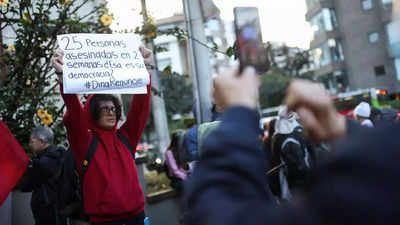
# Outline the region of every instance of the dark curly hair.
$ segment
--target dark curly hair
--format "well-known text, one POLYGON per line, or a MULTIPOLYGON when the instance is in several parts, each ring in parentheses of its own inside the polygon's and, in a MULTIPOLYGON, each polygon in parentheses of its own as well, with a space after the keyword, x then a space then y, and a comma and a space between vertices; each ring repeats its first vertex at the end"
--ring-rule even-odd
POLYGON ((121 112, 122 108, 121 103, 119 99, 113 95, 109 94, 94 94, 90 101, 89 106, 90 113, 92 117, 95 121, 98 121, 100 118, 100 112, 101 114, 100 106, 100 102, 105 101, 112 101, 116 109, 116 118, 118 122, 121 118, 121 112))

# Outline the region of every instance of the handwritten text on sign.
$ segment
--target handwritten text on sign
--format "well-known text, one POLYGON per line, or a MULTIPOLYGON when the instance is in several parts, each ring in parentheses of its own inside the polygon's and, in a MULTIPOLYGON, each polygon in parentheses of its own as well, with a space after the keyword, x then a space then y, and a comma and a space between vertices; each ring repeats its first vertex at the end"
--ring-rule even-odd
POLYGON ((64 52, 63 78, 64 90, 65 93, 129 93, 133 94, 146 93, 146 86, 149 82, 149 75, 144 64, 143 58, 139 51, 140 41, 140 37, 133 34, 67 34, 57 36, 60 47, 64 52))

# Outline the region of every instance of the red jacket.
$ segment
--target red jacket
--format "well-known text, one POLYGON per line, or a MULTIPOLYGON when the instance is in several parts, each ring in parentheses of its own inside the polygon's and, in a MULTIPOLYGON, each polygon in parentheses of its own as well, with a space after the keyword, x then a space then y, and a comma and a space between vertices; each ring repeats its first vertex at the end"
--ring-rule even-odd
MULTIPOLYGON (((117 128, 109 131, 99 128, 90 115, 89 108, 90 96, 83 109, 77 95, 73 94, 64 94, 61 86, 61 93, 67 108, 63 121, 67 130, 67 134, 70 145, 77 161, 77 166, 80 171, 82 162, 89 147, 92 137, 92 132, 98 136, 98 146, 95 154, 90 163, 83 182, 83 199, 85 212, 89 215, 91 222, 98 222, 109 221, 128 218, 136 215, 144 210, 144 198, 142 190, 140 186, 136 165, 128 148, 118 139, 116 134, 117 128)), ((151 84, 147 86, 147 94, 138 95, 134 95, 127 117, 126 121, 119 130, 130 142, 134 149, 140 140, 141 135, 145 127, 150 110, 150 98, 151 84)))

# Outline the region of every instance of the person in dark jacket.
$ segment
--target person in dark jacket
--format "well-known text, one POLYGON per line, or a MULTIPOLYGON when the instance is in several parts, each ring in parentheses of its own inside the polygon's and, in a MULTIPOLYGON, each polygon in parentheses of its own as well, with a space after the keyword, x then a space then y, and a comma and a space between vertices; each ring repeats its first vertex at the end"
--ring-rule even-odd
POLYGON ((182 161, 181 153, 180 149, 184 147, 183 146, 184 130, 174 130, 171 134, 171 141, 165 152, 165 161, 167 168, 167 175, 171 182, 172 187, 174 187, 177 192, 182 193, 183 181, 187 179, 188 173, 188 167, 187 163, 183 162, 182 161))
POLYGON ((57 189, 56 180, 59 173, 62 154, 61 150, 59 150, 57 146, 53 145, 53 132, 47 127, 39 126, 33 130, 30 137, 29 146, 34 155, 30 162, 27 172, 27 179, 24 184, 23 191, 32 191, 31 204, 31 208, 35 222, 35 225, 62 225, 66 224, 66 219, 59 214, 57 202, 57 189))
MULTIPOLYGON (((138 173, 133 156, 145 126, 150 112, 151 83, 147 87, 147 94, 134 95, 125 123, 118 129, 117 124, 121 117, 121 104, 115 96, 96 94, 89 97, 83 108, 77 94, 64 94, 62 85, 60 85, 60 92, 67 108, 63 121, 67 131, 68 139, 76 160, 79 173, 82 177, 82 164, 94 136, 98 139, 97 149, 89 164, 82 183, 83 187, 83 200, 85 212, 89 217, 92 224, 124 224, 129 225, 144 224, 145 214, 145 203, 142 189, 140 185, 138 173), (128 147, 117 136, 118 131, 132 147, 133 155, 128 147)), ((62 73, 63 55, 62 50, 57 50, 52 60, 53 65, 58 73, 62 73)), ((152 56, 152 51, 141 46, 140 51, 143 56, 146 65, 151 64, 152 56)))
MULTIPOLYGON (((271 167, 274 168, 283 164, 283 165, 278 172, 271 176, 271 183, 279 183, 279 191, 273 190, 273 193, 283 200, 286 201, 290 200, 294 191, 305 184, 306 178, 312 167, 314 162, 312 159, 312 150, 311 146, 307 146, 307 144, 303 137, 303 130, 302 126, 298 121, 298 115, 294 112, 289 111, 284 105, 279 111, 278 118, 275 124, 275 132, 272 138, 272 142, 271 167)), ((275 186, 277 185, 271 185, 271 187, 275 186)))
POLYGON ((319 85, 304 81, 294 81, 288 89, 287 102, 288 108, 297 112, 308 135, 316 141, 337 141, 335 147, 342 149, 337 155, 314 171, 309 182, 309 187, 301 197, 285 205, 274 207, 267 191, 267 180, 263 178, 266 166, 264 156, 258 137, 259 117, 255 109, 257 104, 257 88, 259 81, 253 69, 246 69, 241 76, 236 76, 237 72, 231 71, 226 75, 218 75, 214 84, 220 96, 229 107, 224 113, 221 125, 209 137, 205 145, 203 160, 198 166, 189 182, 186 195, 189 210, 186 224, 193 225, 233 225, 239 224, 243 225, 330 224, 367 224, 371 225, 386 224, 397 224, 400 218, 397 204, 400 200, 399 187, 400 167, 398 163, 400 143, 392 136, 400 134, 400 126, 391 126, 384 129, 362 129, 358 133, 348 134, 351 124, 336 112, 329 95, 319 85))

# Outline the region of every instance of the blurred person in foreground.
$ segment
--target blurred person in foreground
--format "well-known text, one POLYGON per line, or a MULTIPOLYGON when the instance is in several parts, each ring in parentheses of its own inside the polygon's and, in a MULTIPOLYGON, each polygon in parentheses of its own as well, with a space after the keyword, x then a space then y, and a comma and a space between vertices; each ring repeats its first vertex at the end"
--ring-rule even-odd
POLYGON ((224 113, 221 124, 209 137, 204 147, 204 155, 188 185, 185 201, 189 203, 186 224, 229 225, 237 224, 246 225, 263 224, 267 225, 296 224, 370 224, 397 224, 400 217, 397 204, 400 200, 400 180, 400 165, 398 164, 400 143, 392 135, 400 135, 400 126, 391 126, 384 129, 364 129, 360 132, 353 133, 348 131, 353 125, 337 113, 329 95, 320 85, 300 80, 292 82, 287 92, 287 108, 299 114, 306 133, 315 141, 337 141, 337 147, 342 150, 337 155, 314 171, 305 190, 301 196, 288 204, 275 207, 268 193, 268 185, 263 173, 267 167, 259 138, 259 116, 256 110, 258 95, 259 79, 252 68, 247 68, 239 77, 237 71, 228 71, 217 77, 214 83, 219 98, 226 103, 227 108, 224 113))

